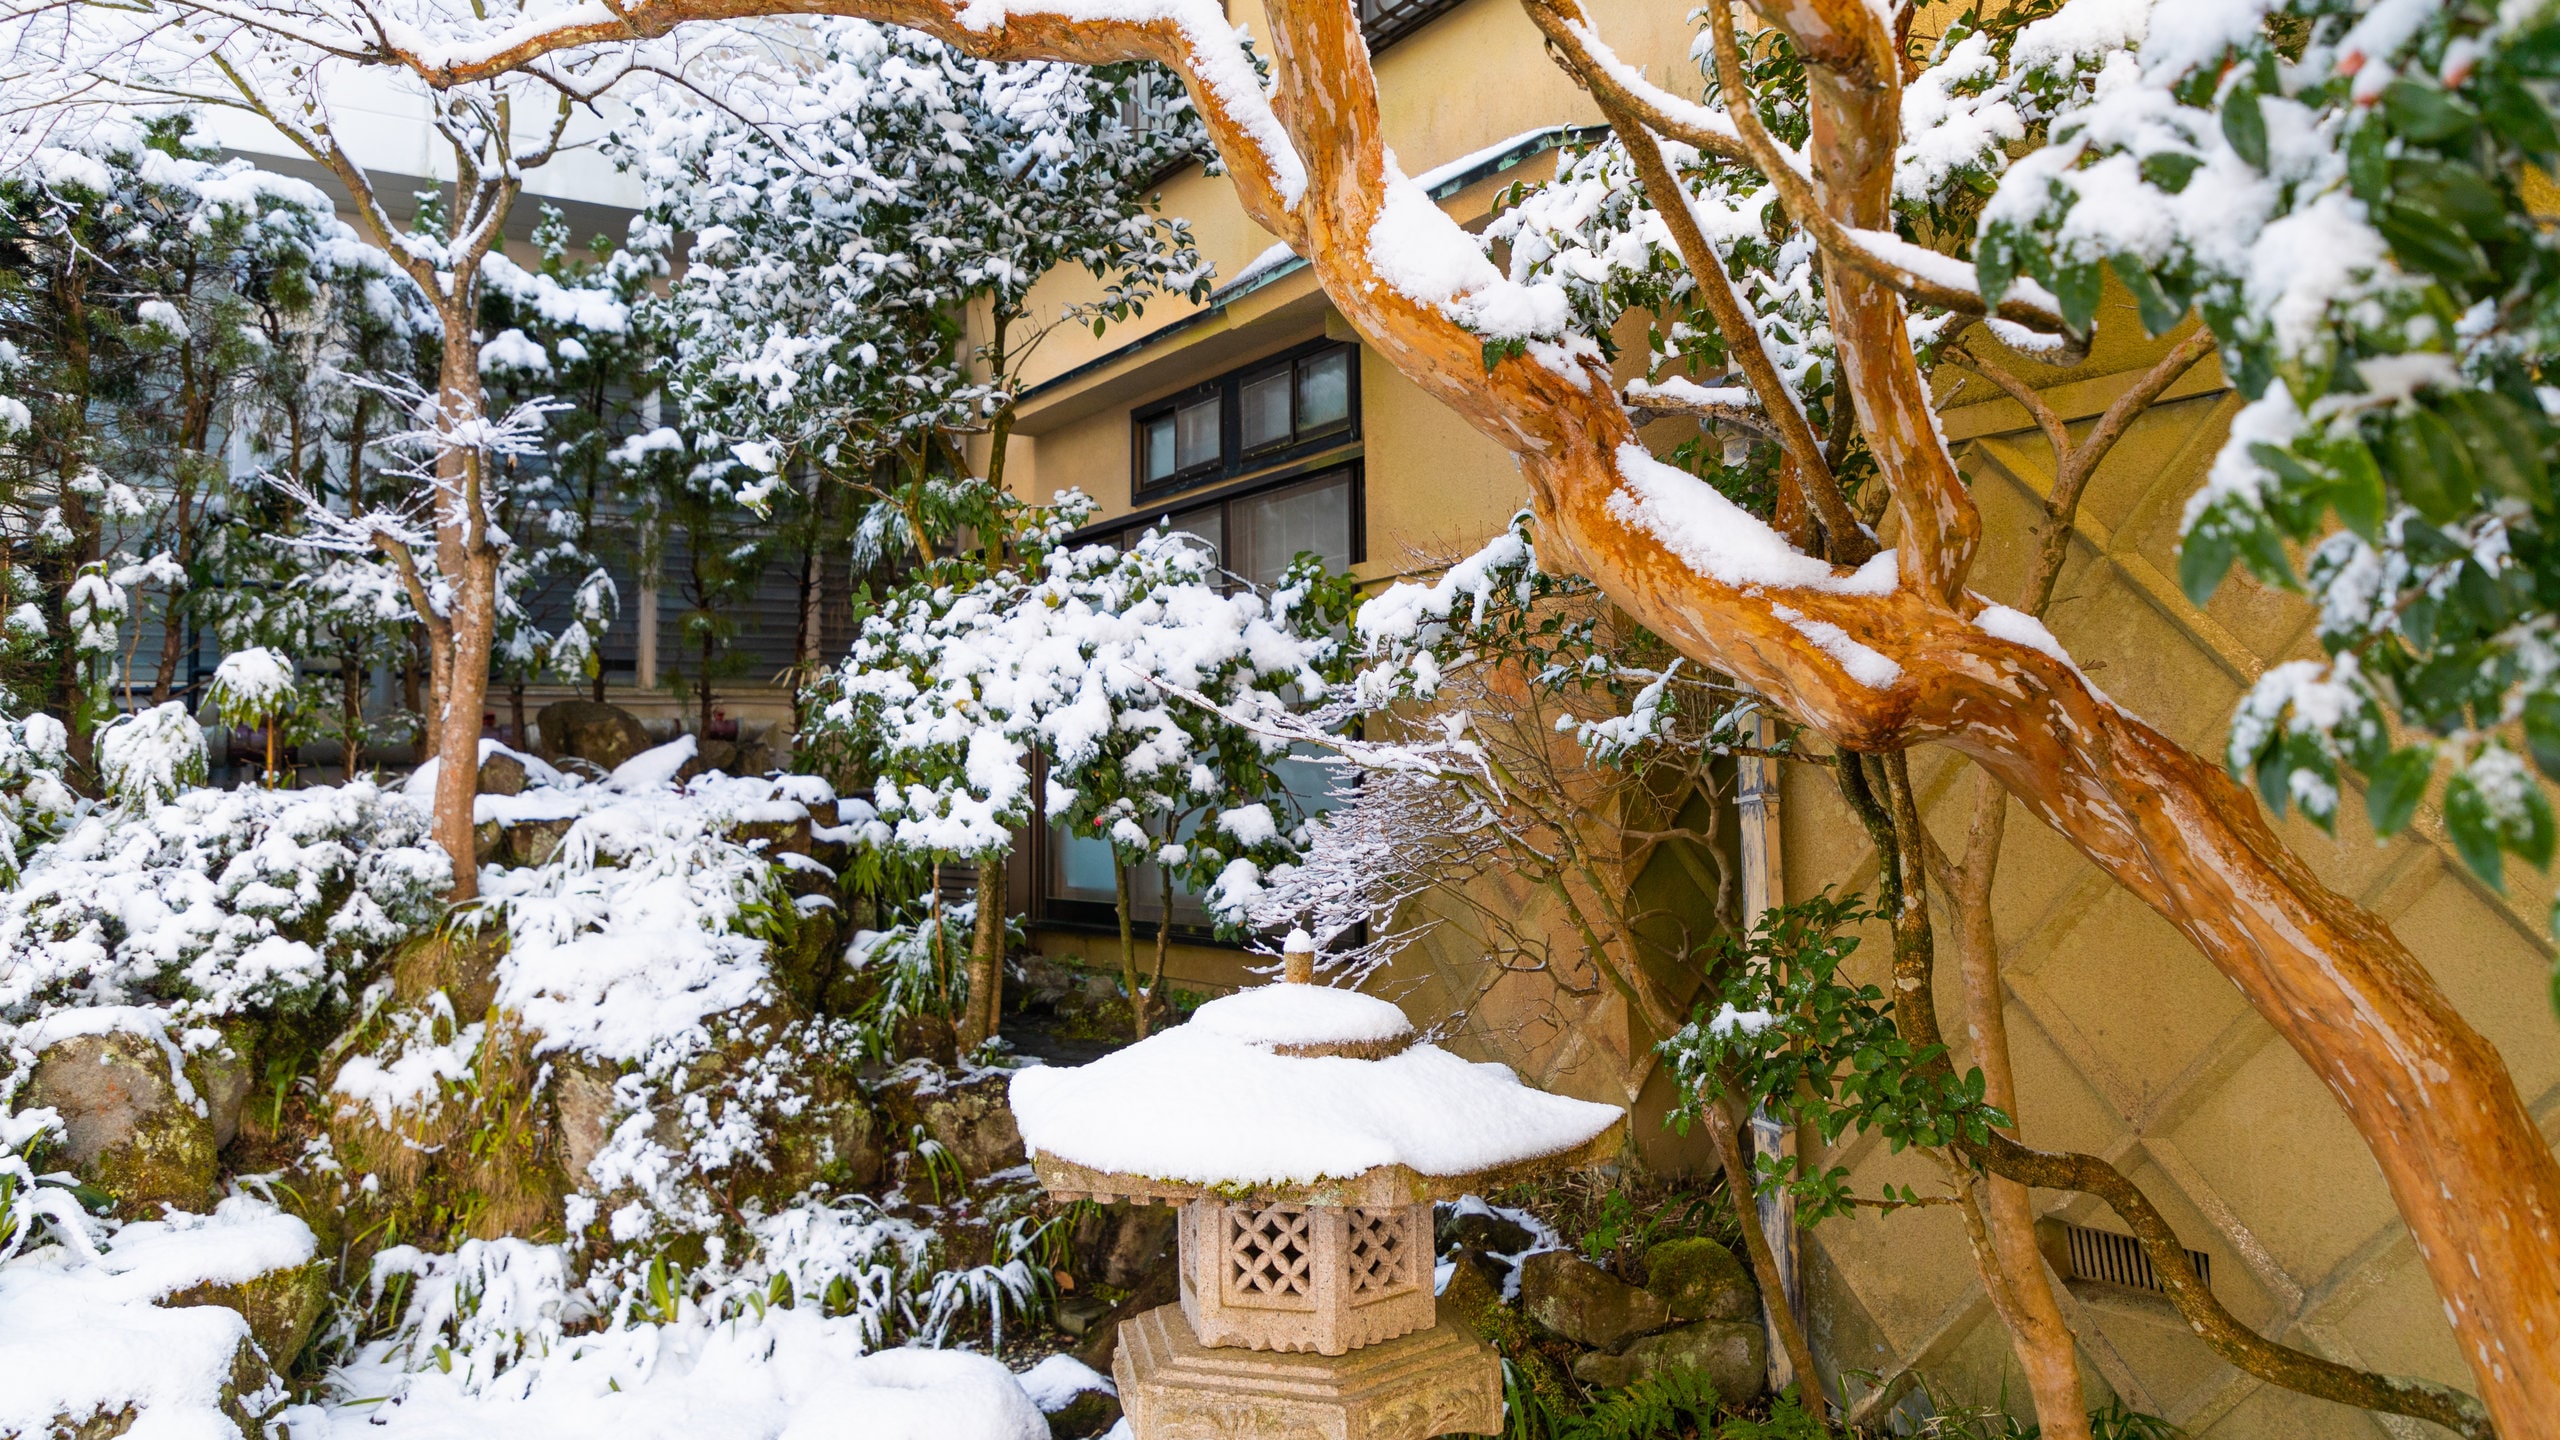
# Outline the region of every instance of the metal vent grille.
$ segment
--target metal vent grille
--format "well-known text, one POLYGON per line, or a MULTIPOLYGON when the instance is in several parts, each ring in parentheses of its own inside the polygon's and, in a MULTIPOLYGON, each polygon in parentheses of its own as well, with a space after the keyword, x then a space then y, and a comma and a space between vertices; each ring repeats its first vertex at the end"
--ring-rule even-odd
MULTIPOLYGON (((2073 1279, 2096 1281, 2165 1294, 2166 1287, 2141 1246, 2132 1236, 2069 1224, 2062 1229, 2068 1260, 2067 1275, 2073 1279)), ((2190 1249, 2185 1252, 2191 1269, 2198 1280, 2210 1288, 2210 1258, 2206 1253, 2190 1249)))

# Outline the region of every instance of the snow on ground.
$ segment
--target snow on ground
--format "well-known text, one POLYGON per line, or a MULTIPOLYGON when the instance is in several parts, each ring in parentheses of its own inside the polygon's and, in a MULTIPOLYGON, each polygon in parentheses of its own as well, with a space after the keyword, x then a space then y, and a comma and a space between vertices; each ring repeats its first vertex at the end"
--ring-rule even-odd
POLYGON ((249 1328, 239 1311, 214 1304, 166 1308, 153 1303, 199 1285, 232 1285, 310 1261, 316 1242, 305 1223, 260 1200, 235 1196, 204 1217, 183 1215, 125 1225, 100 1250, 83 1230, 72 1231, 70 1242, 32 1247, 0 1267, 0 1435, 47 1435, 57 1417, 136 1409, 128 1440, 237 1440, 239 1430, 222 1405, 249 1328))
POLYGON ((748 1440, 1046 1440, 1049 1429, 1037 1404, 1001 1362, 962 1351, 902 1348, 870 1352, 858 1320, 780 1308, 719 1323, 691 1321, 575 1336, 478 1391, 439 1369, 409 1372, 384 1363, 349 1365, 335 1379, 349 1401, 292 1407, 282 1416, 285 1440, 748 1440))

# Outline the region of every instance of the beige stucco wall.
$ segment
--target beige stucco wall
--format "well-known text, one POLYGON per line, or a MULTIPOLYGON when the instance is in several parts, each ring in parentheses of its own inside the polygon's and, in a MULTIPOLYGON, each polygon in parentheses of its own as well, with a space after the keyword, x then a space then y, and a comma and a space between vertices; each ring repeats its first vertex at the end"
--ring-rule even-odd
MULTIPOLYGON (((2192 947, 2022 813, 2013 817, 1996 902, 2027 1138, 2103 1154, 2133 1175, 2212 1264, 2216 1289, 2244 1320, 2342 1359, 2469 1384, 2434 1296, 2364 1147, 2307 1068, 2192 947)), ((2103 689, 2186 744, 2218 754, 2234 701, 2265 664, 2313 650, 2306 604, 2235 578, 2200 612, 2174 584, 2177 521, 2237 405, 2208 361, 2137 425, 2096 476, 2049 623, 2103 689)), ((2560 1131, 2560 1030, 2547 999, 2546 878, 2518 871, 2502 899, 2469 878, 2429 822, 2389 847, 2371 844, 2351 798, 2334 841, 2296 820, 2284 833, 2327 879, 2390 919, 2468 1018, 2500 1046, 2546 1131, 2560 1131)), ((1032 381, 1078 372, 1027 399, 1008 477, 1030 499, 1076 484, 1114 515, 1129 512, 1129 408, 1293 343, 1345 330, 1302 269, 1132 351, 1129 342, 1186 319, 1195 306, 1164 300, 1102 338, 1063 330, 1042 348, 1032 381)), ((1830 1370, 1917 1368, 1943 1393, 2025 1409, 2025 1392, 1952 1218, 1931 1210, 1833 1221, 1805 1236, 1816 1341, 1830 1370)), ((1686 1164, 1695 1151, 1661 1137, 1662 1082, 1642 1037, 1608 999, 1576 996, 1487 964, 1483 937, 1453 923, 1407 953, 1385 981, 1416 1014, 1470 1016, 1455 1045, 1558 1089, 1634 1104, 1650 1160, 1686 1164)), ((1596 118, 1555 69, 1511 0, 1476 0, 1391 49, 1380 61, 1386 128, 1405 170, 1416 173, 1542 126, 1596 118)), ((1368 354, 1362 366, 1368 538, 1364 576, 1374 581, 1468 547, 1503 523, 1525 493, 1510 457, 1368 354)), ((2214 1360, 2161 1303, 2091 1287, 2066 1296, 2097 1397, 2113 1392, 2200 1435, 2249 1440, 2423 1431, 2257 1386, 2214 1360)), ((1949 394, 1945 428, 1975 486, 1988 537, 1975 584, 1993 599, 2012 599, 2052 460, 2022 410, 1978 382, 1949 394)), ((1796 769, 1784 778, 1783 863, 1788 894, 1872 885, 1872 858, 1817 772, 1796 769)), ((2159 351, 2119 309, 2087 363, 2061 375, 2018 364, 2082 428, 2159 351)), ((1224 181, 1191 174, 1169 180, 1164 196, 1229 276, 1272 242, 1242 217, 1224 181)), ((1602 17, 1622 54, 1695 95, 1684 6, 1605 7, 1602 17)), ((1940 835, 1959 834, 1973 783, 1959 762, 1916 756, 1940 835)), ((1936 1182, 1924 1163, 1851 1143, 1838 1154, 1861 1186, 1936 1182)), ((1171 971, 1183 983, 1222 989, 1250 978, 1237 951, 1177 946, 1171 971)), ((1659 856, 1627 882, 1703 908, 1698 881, 1659 856)), ((1481 224, 1502 186, 1553 163, 1548 156, 1449 200, 1461 223, 1481 224)), ((1109 962, 1108 939, 1050 933, 1041 944, 1109 962)), ((2111 1225, 2092 1203, 2039 1196, 2045 1208, 2077 1223, 2111 1225)), ((1081 276, 1045 284, 1043 305, 1088 293, 1081 276)), ((1241 0, 1234 13, 1261 34, 1259 6, 1241 0)))

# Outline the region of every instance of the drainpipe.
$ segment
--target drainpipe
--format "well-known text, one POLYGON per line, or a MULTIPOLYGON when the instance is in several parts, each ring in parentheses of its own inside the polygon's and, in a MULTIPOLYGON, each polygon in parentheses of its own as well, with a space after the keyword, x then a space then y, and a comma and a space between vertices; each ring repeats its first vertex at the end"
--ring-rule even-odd
MULTIPOLYGON (((1743 909, 1746 927, 1756 927, 1764 913, 1784 902, 1778 761, 1759 755, 1737 756, 1737 807, 1739 811, 1743 909)), ((1776 1260, 1784 1292, 1783 1300, 1803 1328, 1805 1321, 1794 1198, 1785 1192, 1758 1197, 1759 1221, 1776 1260)), ((1750 1128, 1755 1151, 1762 1155, 1793 1155, 1795 1144, 1793 1128, 1763 1110, 1753 1114, 1750 1128)), ((1770 1388, 1779 1390, 1797 1380, 1785 1349, 1772 1326, 1767 1345, 1770 1388)), ((1775 741, 1775 728, 1766 713, 1753 716, 1752 744, 1764 749, 1775 741)))

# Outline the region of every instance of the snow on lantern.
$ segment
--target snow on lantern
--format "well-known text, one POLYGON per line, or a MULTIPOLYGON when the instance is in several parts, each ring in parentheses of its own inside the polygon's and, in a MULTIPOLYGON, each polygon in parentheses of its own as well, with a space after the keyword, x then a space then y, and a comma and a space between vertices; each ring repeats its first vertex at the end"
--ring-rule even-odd
POLYGON ((1431 1203, 1614 1155, 1621 1110, 1529 1089, 1506 1065, 1470 1063, 1420 1039, 1397 1006, 1373 996, 1312 984, 1313 946, 1300 931, 1289 936, 1284 980, 1208 1002, 1189 1021, 1080 1068, 1033 1067, 1014 1076, 1010 1098, 1039 1179, 1053 1198, 1178 1203, 1181 1300, 1123 1323, 1113 1372, 1137 1440, 1318 1440, 1400 1440, 1501 1429, 1500 1369, 1492 1351, 1462 1323, 1438 1323, 1431 1203))

